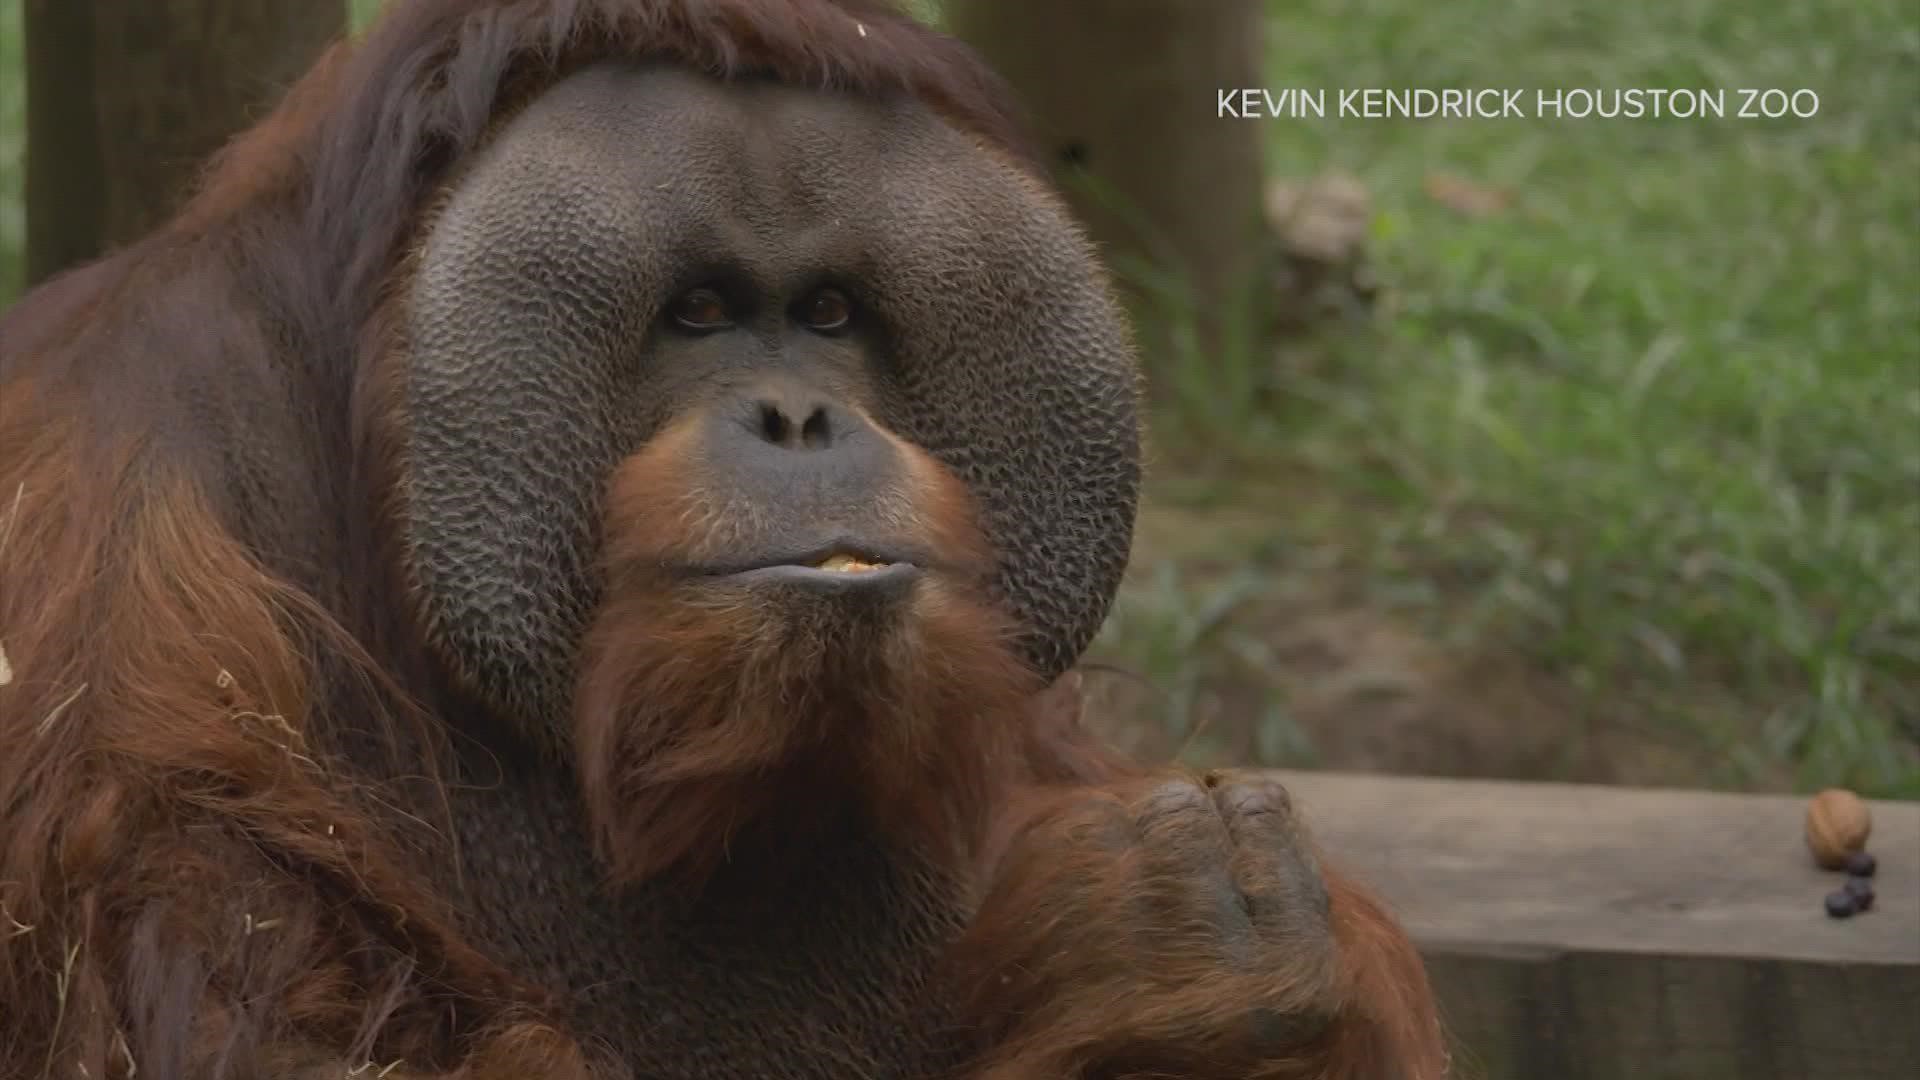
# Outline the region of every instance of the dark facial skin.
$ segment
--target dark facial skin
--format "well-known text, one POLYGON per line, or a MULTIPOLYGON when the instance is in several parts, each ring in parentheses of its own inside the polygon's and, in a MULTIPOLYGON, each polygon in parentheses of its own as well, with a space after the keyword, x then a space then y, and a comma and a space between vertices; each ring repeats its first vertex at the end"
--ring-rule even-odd
POLYGON ((1012 167, 913 103, 884 104, 763 84, 721 85, 678 70, 603 66, 578 74, 535 101, 480 154, 427 234, 411 299, 407 495, 411 556, 431 634, 463 677, 542 737, 569 702, 575 645, 600 597, 594 567, 607 477, 673 418, 695 411, 712 417, 704 459, 720 475, 729 518, 767 523, 714 560, 741 564, 802 553, 831 540, 891 544, 882 500, 860 498, 890 467, 867 429, 876 424, 950 468, 970 489, 999 562, 993 586, 1025 629, 1024 652, 1044 676, 1064 671, 1099 628, 1126 560, 1138 480, 1137 377, 1125 328, 1087 249, 1058 205, 1012 167), (745 431, 769 402, 805 435, 818 409, 829 442, 778 453, 745 431))
POLYGON ((893 442, 862 414, 803 377, 773 374, 728 387, 703 406, 683 452, 687 463, 701 478, 705 516, 726 520, 724 537, 676 555, 665 568, 694 582, 788 583, 798 587, 838 590, 903 586, 940 560, 903 520, 911 516, 911 493, 905 489, 907 463, 893 442), (831 570, 821 564, 838 556, 831 570))
POLYGON ((946 596, 974 596, 1013 617, 1019 650, 1044 679, 1070 665, 1102 621, 1127 555, 1138 477, 1135 370, 1121 317, 1065 213, 1019 172, 913 103, 884 104, 762 84, 724 86, 678 70, 601 67, 582 72, 533 102, 480 153, 426 233, 410 302, 405 374, 409 566, 435 649, 482 710, 507 716, 510 734, 468 751, 473 787, 458 794, 470 918, 481 938, 570 998, 578 1024, 654 1076, 918 1076, 953 1063, 937 1030, 942 1008, 919 993, 936 958, 967 918, 960 883, 854 816, 831 813, 832 783, 774 812, 778 820, 829 807, 803 842, 774 828, 730 841, 730 860, 696 895, 654 880, 610 897, 580 819, 567 722, 580 672, 579 643, 598 608, 642 589, 665 612, 751 608, 767 620, 753 636, 822 650, 827 699, 856 698, 868 688, 832 657, 880 653, 946 596), (643 499, 663 538, 612 585, 602 564, 606 506, 623 463, 663 492, 643 499), (934 472, 958 482, 984 549, 944 541, 934 472), (758 1030, 764 1058, 712 1060, 711 1031, 758 1030), (838 553, 879 567, 839 571, 814 565, 838 553))

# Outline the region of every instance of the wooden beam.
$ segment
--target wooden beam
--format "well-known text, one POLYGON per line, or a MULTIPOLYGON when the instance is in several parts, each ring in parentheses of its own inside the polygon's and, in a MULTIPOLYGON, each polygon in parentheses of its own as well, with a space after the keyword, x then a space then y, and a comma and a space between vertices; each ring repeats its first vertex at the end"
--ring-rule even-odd
POLYGON ((1382 892, 1420 943, 1461 1049, 1464 1076, 1487 1080, 1911 1080, 1920 1077, 1920 804, 1874 802, 1871 849, 1879 861, 1874 910, 1844 921, 1827 917, 1821 900, 1844 879, 1814 866, 1802 841, 1804 799, 1572 785, 1439 780, 1308 772, 1281 773, 1309 826, 1336 858, 1382 892))

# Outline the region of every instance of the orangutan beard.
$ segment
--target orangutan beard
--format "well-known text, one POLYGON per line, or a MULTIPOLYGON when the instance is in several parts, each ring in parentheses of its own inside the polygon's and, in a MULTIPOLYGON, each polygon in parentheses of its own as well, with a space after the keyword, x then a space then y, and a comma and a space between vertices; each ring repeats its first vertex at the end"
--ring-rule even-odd
POLYGON ((586 639, 574 720, 578 767, 595 844, 615 884, 632 884, 668 872, 700 880, 712 872, 742 829, 795 837, 851 813, 864 816, 885 838, 945 863, 967 858, 984 834, 989 813, 1015 772, 1025 710, 1041 685, 1013 648, 1013 627, 994 607, 951 580, 926 574, 899 596, 827 595, 779 586, 688 586, 633 575, 600 612, 586 639))

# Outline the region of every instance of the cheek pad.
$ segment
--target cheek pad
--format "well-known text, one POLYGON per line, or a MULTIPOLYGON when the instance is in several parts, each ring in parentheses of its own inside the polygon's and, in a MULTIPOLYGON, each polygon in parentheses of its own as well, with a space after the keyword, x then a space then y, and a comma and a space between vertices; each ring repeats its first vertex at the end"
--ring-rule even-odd
POLYGON ((886 251, 880 276, 890 287, 883 299, 899 337, 899 386, 889 418, 894 428, 955 470, 974 492, 1003 563, 999 588, 1026 628, 1028 660, 1049 678, 1071 667, 1101 628, 1128 561, 1140 482, 1140 374, 1127 325, 1089 246, 1059 206, 1001 167, 986 167, 943 194, 963 202, 958 212, 931 212, 925 202, 902 196, 886 206, 895 235, 915 237, 915 244, 886 251))
POLYGON ((572 656, 597 598, 593 569, 602 491, 613 466, 638 439, 634 351, 664 271, 647 258, 648 220, 668 211, 609 184, 619 171, 540 154, 538 140, 524 151, 481 163, 447 205, 426 245, 410 298, 406 382, 406 465, 403 489, 409 558, 430 636, 451 666, 483 695, 514 712, 537 715, 562 708, 570 695, 572 656))
MULTIPOLYGON (((699 222, 723 215, 737 183, 694 155, 657 152, 635 162, 646 132, 619 132, 590 113, 576 127, 563 111, 542 117, 538 101, 485 152, 434 223, 409 300, 404 499, 409 561, 432 640, 457 673, 493 703, 521 716, 556 716, 570 701, 575 650, 599 596, 594 568, 605 480, 642 436, 648 391, 638 357, 649 319, 675 281, 672 250, 699 222)), ((1058 205, 956 134, 928 122, 919 133, 938 169, 915 179, 911 157, 889 183, 874 183, 879 162, 850 177, 868 203, 845 214, 868 233, 881 314, 894 329, 896 355, 881 388, 881 420, 952 468, 973 490, 1002 563, 1001 597, 1024 624, 1028 659, 1049 676, 1070 667, 1100 628, 1127 561, 1139 478, 1137 372, 1124 322, 1089 249, 1058 205)))

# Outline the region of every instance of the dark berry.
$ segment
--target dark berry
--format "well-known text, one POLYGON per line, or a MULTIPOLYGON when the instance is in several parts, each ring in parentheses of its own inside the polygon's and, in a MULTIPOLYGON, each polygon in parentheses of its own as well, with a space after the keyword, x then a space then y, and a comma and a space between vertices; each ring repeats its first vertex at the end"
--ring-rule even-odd
POLYGON ((1847 918, 1855 914, 1858 909, 1856 901, 1852 894, 1842 888, 1828 894, 1825 899, 1825 910, 1830 917, 1841 919, 1847 918))
POLYGON ((1841 890, 1853 898, 1857 910, 1864 911, 1870 909, 1873 905, 1875 894, 1870 879, 1863 877, 1849 877, 1841 890))
POLYGON ((1872 878, 1877 870, 1877 861, 1871 853, 1862 850, 1849 853, 1844 864, 1844 871, 1851 876, 1862 878, 1872 878))

